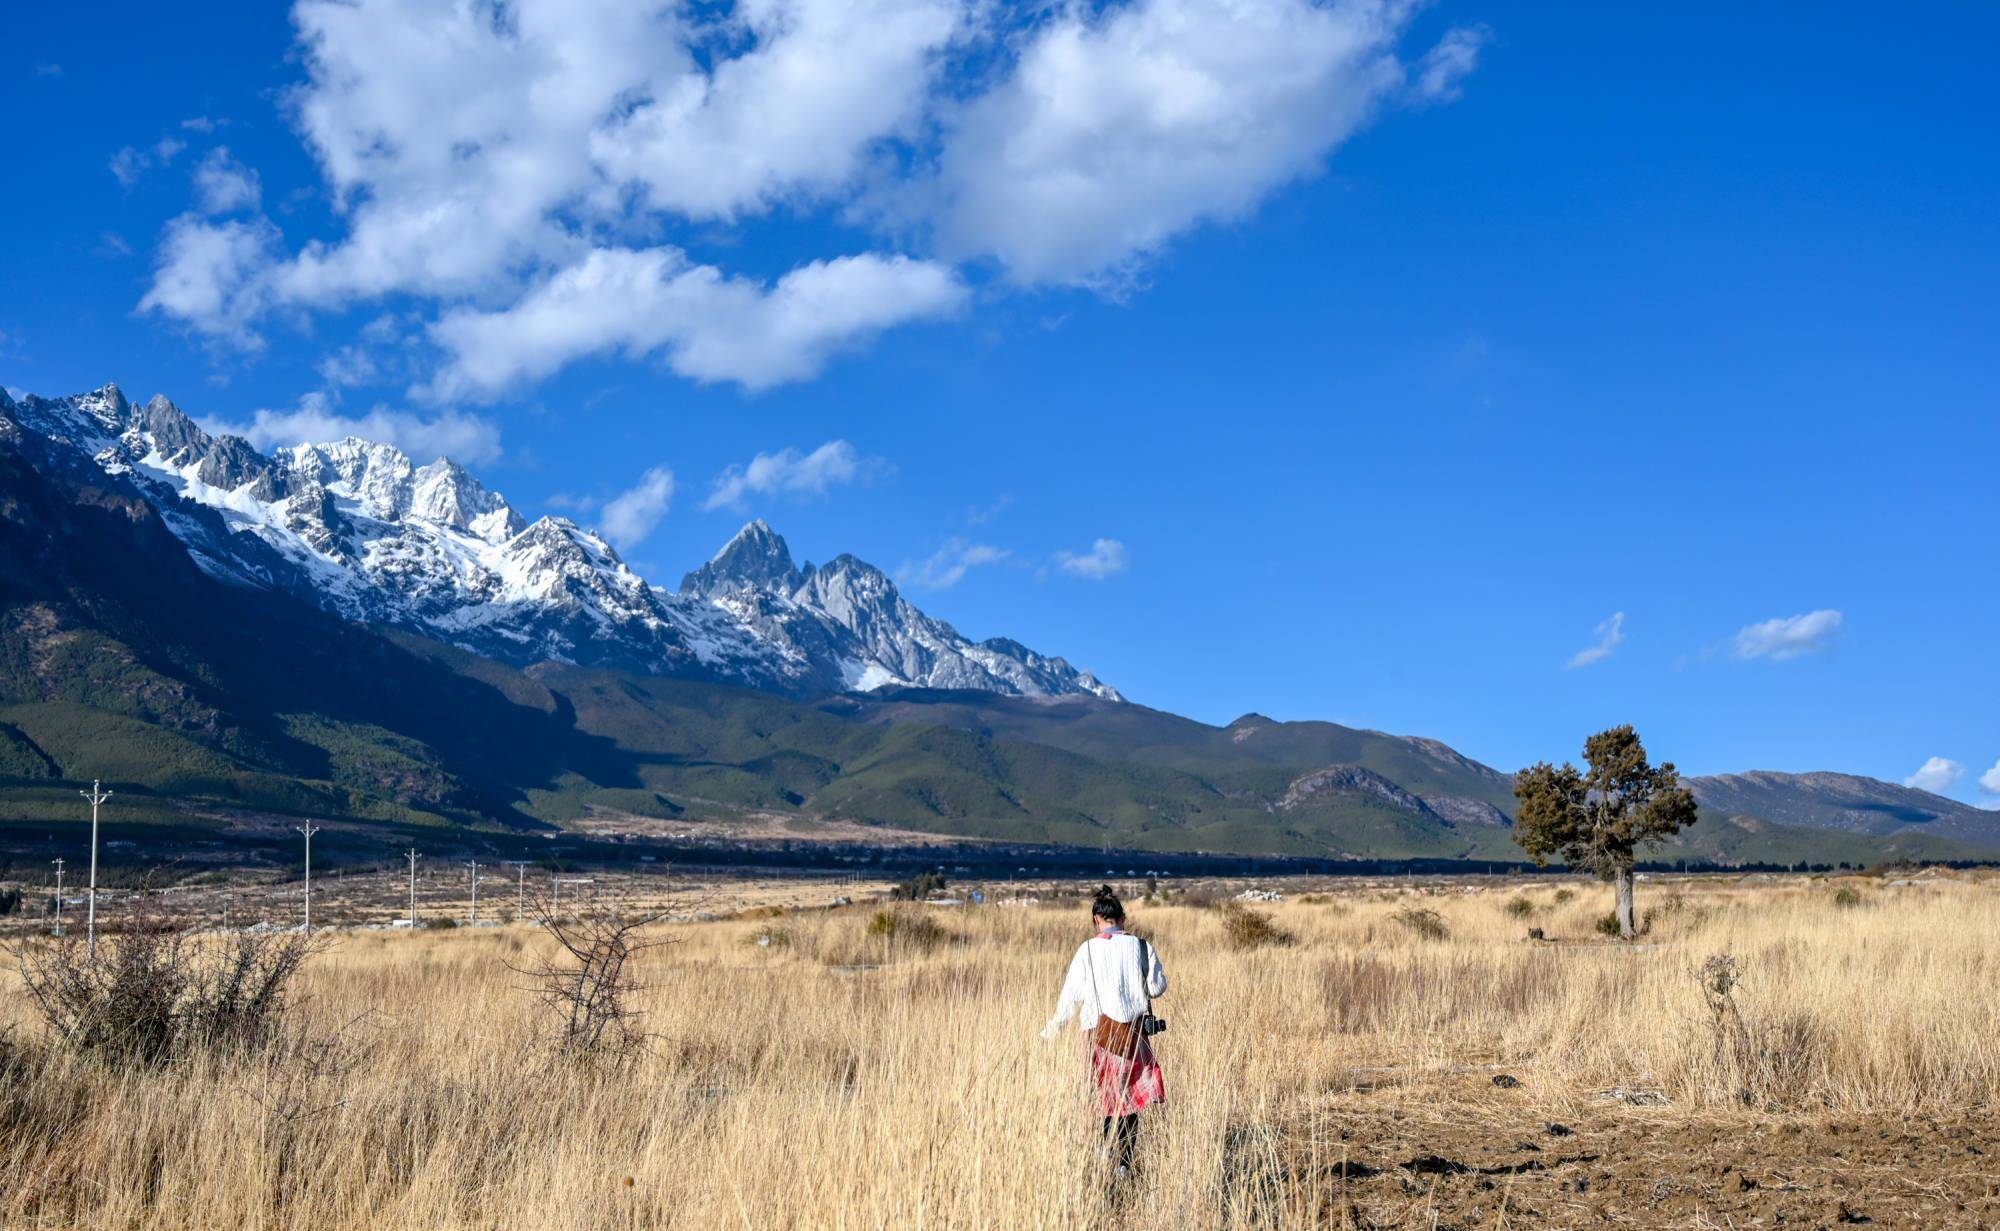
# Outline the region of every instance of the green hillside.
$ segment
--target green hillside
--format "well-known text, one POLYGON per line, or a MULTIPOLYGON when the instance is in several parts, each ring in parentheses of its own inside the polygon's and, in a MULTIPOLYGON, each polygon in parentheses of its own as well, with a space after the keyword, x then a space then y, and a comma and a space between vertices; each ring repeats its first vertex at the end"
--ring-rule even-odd
MULTIPOLYGON (((149 505, 95 470, 33 464, 21 440, 0 449, 0 824, 16 834, 83 819, 75 785, 100 777, 120 792, 116 823, 198 831, 210 824, 192 804, 361 821, 398 831, 435 826, 538 832, 601 812, 702 821, 775 813, 979 839, 1162 851, 1384 858, 1518 858, 1509 831, 1510 779, 1436 742, 1316 722, 1278 722, 1252 714, 1220 728, 1143 707, 1080 697, 1048 701, 969 693, 907 690, 805 702, 714 684, 546 664, 522 671, 419 638, 340 622, 282 597, 225 587, 201 573, 149 505)), ((1810 830, 1739 818, 1703 822, 1677 846, 1696 858, 1778 862, 1962 856, 1966 849, 1925 835, 1880 836, 1810 830)))

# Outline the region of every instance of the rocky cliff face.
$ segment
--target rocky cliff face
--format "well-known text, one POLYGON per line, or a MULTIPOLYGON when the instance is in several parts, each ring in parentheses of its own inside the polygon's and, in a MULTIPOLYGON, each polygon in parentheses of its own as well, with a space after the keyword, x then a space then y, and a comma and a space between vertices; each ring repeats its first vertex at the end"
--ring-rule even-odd
POLYGON ((240 437, 211 435, 164 396, 135 407, 114 384, 72 398, 5 400, 0 415, 137 487, 205 572, 249 590, 281 589, 349 620, 399 627, 517 665, 548 660, 716 680, 801 695, 899 685, 964 688, 1033 696, 1081 693, 1117 700, 1119 693, 1086 672, 1007 640, 971 641, 908 603, 882 571, 846 554, 819 568, 794 564, 783 538, 760 520, 747 526, 675 593, 639 578, 601 536, 561 517, 531 523, 460 465, 444 457, 420 466, 394 446, 351 437, 260 452, 240 437))

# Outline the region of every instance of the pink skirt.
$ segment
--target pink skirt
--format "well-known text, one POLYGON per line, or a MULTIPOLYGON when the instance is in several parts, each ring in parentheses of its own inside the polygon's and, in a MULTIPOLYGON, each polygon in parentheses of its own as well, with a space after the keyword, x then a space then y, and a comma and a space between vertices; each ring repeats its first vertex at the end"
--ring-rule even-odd
POLYGON ((1164 1101, 1165 1094, 1163 1073, 1148 1039, 1132 1031, 1132 1046, 1128 1054, 1110 1050, 1093 1040, 1086 1045, 1091 1086, 1102 1114, 1107 1117, 1132 1115, 1151 1105, 1164 1101))

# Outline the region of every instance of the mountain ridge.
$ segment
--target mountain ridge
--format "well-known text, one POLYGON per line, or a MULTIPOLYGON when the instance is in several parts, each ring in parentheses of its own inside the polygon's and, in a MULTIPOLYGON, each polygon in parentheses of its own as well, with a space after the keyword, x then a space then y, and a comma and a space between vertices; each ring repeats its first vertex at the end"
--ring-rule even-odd
POLYGON ((516 665, 551 660, 732 683, 800 696, 885 685, 964 686, 1034 695, 1079 692, 1118 700, 1117 690, 1056 656, 1043 655, 1002 637, 976 643, 908 602, 885 573, 848 554, 818 568, 794 566, 783 539, 760 519, 749 524, 675 593, 639 578, 602 536, 560 516, 528 521, 457 462, 443 456, 420 467, 395 446, 353 437, 258 451, 241 437, 211 434, 162 395, 136 407, 110 384, 69 398, 8 398, 0 412, 134 483, 206 572, 245 588, 279 590, 351 621, 402 628, 516 665))
MULTIPOLYGON (((776 813, 978 838, 1094 847, 1372 858, 1519 858, 1510 837, 1511 777, 1432 739, 1248 714, 1220 727, 1095 693, 922 687, 887 680, 864 692, 842 677, 786 695, 708 672, 693 639, 766 620, 744 652, 792 654, 817 670, 898 627, 910 638, 878 642, 896 668, 940 678, 977 651, 998 655, 995 670, 1035 670, 1033 652, 1008 642, 971 643, 904 603, 886 577, 853 557, 798 565, 775 530, 753 521, 682 587, 707 607, 664 630, 702 672, 635 672, 614 662, 563 663, 517 641, 513 665, 418 628, 329 612, 317 586, 362 585, 350 569, 297 576, 298 533, 266 539, 223 520, 297 517, 389 569, 431 548, 475 553, 505 543, 524 572, 492 582, 544 596, 576 620, 513 629, 523 637, 590 639, 610 597, 673 612, 602 543, 559 517, 527 523, 459 466, 411 461, 358 439, 260 454, 201 431, 162 398, 134 408, 114 389, 24 409, 0 393, 0 824, 73 816, 74 794, 55 785, 101 775, 127 791, 125 807, 205 801, 384 824, 542 829, 588 816, 709 820, 776 813), (362 533, 410 511, 448 537, 362 533), (148 489, 169 464, 216 503, 148 489)), ((1704 816, 1673 850, 1726 860, 1963 858, 2000 849, 2000 816, 1857 776, 1753 773, 1692 780, 1704 816)), ((408 584, 397 600, 485 635, 459 591, 408 584)))

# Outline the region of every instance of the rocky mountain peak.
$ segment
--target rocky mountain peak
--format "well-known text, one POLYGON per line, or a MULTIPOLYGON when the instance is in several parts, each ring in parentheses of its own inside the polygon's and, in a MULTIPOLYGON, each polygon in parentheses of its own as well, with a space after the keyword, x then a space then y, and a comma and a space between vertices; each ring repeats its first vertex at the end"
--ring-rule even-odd
POLYGON ((683 577, 680 593, 712 598, 748 590, 787 596, 796 591, 805 578, 794 563, 785 540, 760 518, 747 524, 707 564, 683 577))
POLYGON ((104 428, 114 432, 121 430, 129 421, 131 409, 129 402, 115 383, 108 383, 98 389, 86 394, 78 395, 71 400, 76 408, 93 417, 104 428))
POLYGON ((172 465, 185 464, 199 459, 213 446, 212 438, 164 395, 155 395, 135 415, 135 426, 152 438, 154 451, 172 465))
POLYGON ((460 465, 448 458, 439 458, 414 472, 408 510, 410 515, 471 532, 486 542, 498 544, 520 533, 527 524, 498 494, 490 491, 460 465))

